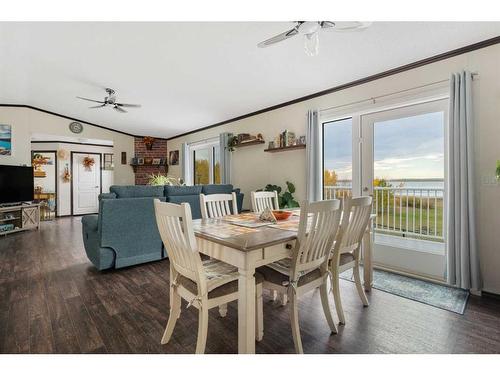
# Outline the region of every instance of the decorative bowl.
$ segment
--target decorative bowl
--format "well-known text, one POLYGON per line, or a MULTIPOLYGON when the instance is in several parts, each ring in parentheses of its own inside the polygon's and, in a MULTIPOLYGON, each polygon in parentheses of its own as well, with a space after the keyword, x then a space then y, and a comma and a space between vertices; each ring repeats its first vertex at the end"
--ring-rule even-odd
POLYGON ((289 219, 292 215, 294 213, 290 211, 274 210, 272 212, 276 219, 276 220, 281 221, 289 219))

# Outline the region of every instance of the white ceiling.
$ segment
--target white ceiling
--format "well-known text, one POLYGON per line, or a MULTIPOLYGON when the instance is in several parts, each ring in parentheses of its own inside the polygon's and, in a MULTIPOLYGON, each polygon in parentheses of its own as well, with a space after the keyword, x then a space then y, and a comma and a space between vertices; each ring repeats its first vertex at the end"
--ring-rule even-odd
POLYGON ((376 22, 366 31, 350 33, 323 32, 320 36, 320 56, 312 57, 304 55, 302 38, 298 36, 266 49, 256 48, 258 42, 291 28, 292 24, 285 22, 259 23, 212 23, 0 23, 0 103, 26 104, 133 134, 169 137, 326 89, 450 50, 500 35, 500 22, 482 23, 416 22, 404 23, 376 22), (119 101, 142 104, 142 108, 129 110, 128 114, 121 114, 109 108, 87 109, 90 103, 75 99, 76 95, 100 99, 104 97, 104 87, 114 87, 119 101))

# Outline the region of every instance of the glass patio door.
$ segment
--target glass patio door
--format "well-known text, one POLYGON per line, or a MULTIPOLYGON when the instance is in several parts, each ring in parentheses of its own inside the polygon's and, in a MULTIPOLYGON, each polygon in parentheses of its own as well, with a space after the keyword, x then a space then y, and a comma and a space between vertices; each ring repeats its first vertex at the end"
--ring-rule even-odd
POLYGON ((362 194, 373 196, 373 212, 377 215, 374 221, 374 262, 380 266, 435 279, 444 279, 445 263, 445 197, 446 149, 445 140, 448 100, 443 99, 364 115, 360 118, 360 142, 361 160, 359 170, 362 194))

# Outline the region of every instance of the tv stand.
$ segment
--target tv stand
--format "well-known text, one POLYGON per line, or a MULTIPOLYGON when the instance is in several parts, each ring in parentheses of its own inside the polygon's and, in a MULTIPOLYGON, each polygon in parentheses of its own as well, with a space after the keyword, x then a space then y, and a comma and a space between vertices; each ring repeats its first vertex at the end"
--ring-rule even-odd
POLYGON ((33 229, 39 229, 40 223, 40 207, 38 203, 24 204, 20 203, 15 205, 5 206, 0 206, 0 235, 5 235, 17 232, 33 229))

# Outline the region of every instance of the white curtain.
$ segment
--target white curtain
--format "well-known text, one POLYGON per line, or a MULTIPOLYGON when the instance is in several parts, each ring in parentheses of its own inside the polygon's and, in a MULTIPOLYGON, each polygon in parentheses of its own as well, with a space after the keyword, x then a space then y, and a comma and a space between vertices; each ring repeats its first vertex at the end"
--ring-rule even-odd
POLYGON ((447 258, 447 280, 450 284, 461 288, 479 291, 482 286, 477 245, 476 233, 474 181, 474 162, 473 139, 474 130, 472 108, 472 76, 470 72, 461 72, 452 75, 450 81, 450 90, 449 133, 448 137, 449 151, 448 180, 448 216, 447 225, 448 235, 447 258))
POLYGON ((231 184, 231 153, 227 148, 229 137, 232 135, 229 133, 221 133, 219 139, 220 145, 219 146, 220 152, 220 160, 221 184, 231 184))
POLYGON ((180 159, 181 163, 181 177, 186 185, 190 185, 191 184, 191 180, 190 173, 191 169, 190 166, 189 147, 187 143, 182 143, 181 148, 181 155, 180 159))
POLYGON ((316 110, 309 110, 307 116, 306 147, 307 160, 306 169, 306 194, 307 198, 310 202, 322 200, 322 136, 321 127, 319 121, 319 112, 316 110))

